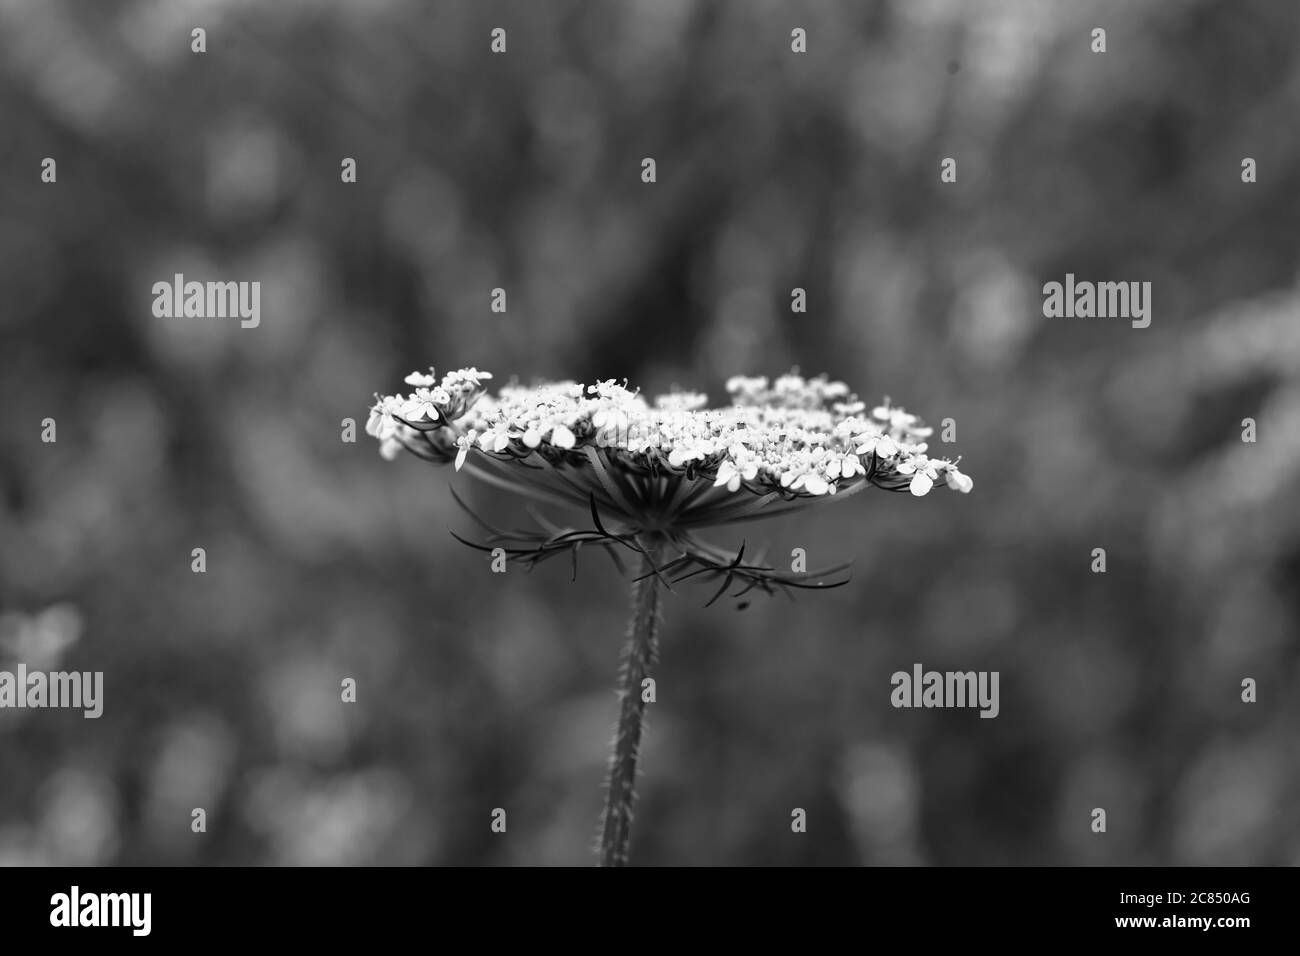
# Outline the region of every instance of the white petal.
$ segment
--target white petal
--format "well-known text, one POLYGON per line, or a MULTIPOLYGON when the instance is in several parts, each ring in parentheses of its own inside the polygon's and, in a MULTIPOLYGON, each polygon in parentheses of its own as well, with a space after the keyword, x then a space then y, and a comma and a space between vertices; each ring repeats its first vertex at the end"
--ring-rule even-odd
POLYGON ((912 495, 919 497, 926 495, 931 489, 934 483, 932 479, 931 479, 924 470, 916 472, 909 485, 909 489, 912 495))
POLYGON ((468 446, 461 446, 457 454, 455 461, 455 470, 459 471, 464 463, 468 454, 469 449, 468 446))
POLYGON ((571 430, 563 425, 555 425, 551 434, 551 442, 554 446, 566 449, 572 449, 576 442, 576 438, 571 430))

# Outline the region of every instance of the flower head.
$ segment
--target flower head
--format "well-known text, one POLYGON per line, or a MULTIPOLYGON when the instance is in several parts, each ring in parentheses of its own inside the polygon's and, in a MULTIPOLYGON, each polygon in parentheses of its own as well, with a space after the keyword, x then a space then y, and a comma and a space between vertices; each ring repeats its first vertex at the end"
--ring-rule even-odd
POLYGON ((413 386, 428 387, 433 386, 437 381, 434 368, 430 367, 429 374, 414 371, 406 376, 404 380, 405 383, 413 386))
MULTIPOLYGON (((599 541, 635 542, 644 534, 661 535, 678 546, 684 559, 725 569, 726 557, 693 538, 697 529, 785 511, 820 499, 845 496, 871 486, 923 496, 939 484, 969 493, 973 482, 950 460, 929 457, 925 440, 932 432, 915 416, 887 401, 870 410, 841 382, 790 373, 776 378, 735 376, 726 382, 731 404, 710 409, 705 394, 678 391, 648 402, 640 393, 612 379, 586 385, 565 381, 530 386, 506 385, 493 397, 485 391, 491 374, 470 368, 447 373, 436 385, 431 374, 413 372, 405 381, 416 389, 410 394, 378 397, 366 426, 387 455, 399 446, 429 461, 444 462, 534 499, 590 507, 599 541)), ((583 540, 579 531, 557 541, 554 533, 527 555, 583 540)))

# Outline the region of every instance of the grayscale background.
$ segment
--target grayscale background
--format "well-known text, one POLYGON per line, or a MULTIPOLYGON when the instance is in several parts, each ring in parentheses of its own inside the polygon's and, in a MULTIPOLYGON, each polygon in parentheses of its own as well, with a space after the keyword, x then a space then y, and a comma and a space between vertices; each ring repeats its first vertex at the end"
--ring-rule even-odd
MULTIPOLYGON (((804 546, 812 565, 854 560, 849 588, 703 609, 707 588, 670 595, 632 854, 636 864, 1300 864, 1300 506, 1300 6, 1279 0, 770 2, 236 2, 6 0, 0 22, 0 663, 106 672, 105 714, 0 711, 0 864, 592 864, 626 588, 606 562, 497 575, 447 533, 467 524, 447 493, 451 470, 379 458, 374 441, 340 442, 340 426, 416 367, 477 365, 507 379, 625 377, 653 393, 677 383, 721 397, 729 374, 830 373, 872 400, 888 395, 935 423, 953 416, 972 496, 865 494, 832 509, 743 529, 779 554, 804 546), (1000 670, 1002 715, 892 709, 888 675, 919 661, 929 668, 1000 670), (1069 271, 1084 279, 1153 282, 1153 324, 1042 318, 1041 286, 1069 271), (153 319, 150 287, 173 276, 262 282, 262 322, 153 319), (359 183, 340 183, 342 157, 358 159, 359 183), (1108 29, 1108 53, 1089 52, 1092 27, 1108 29), (791 28, 808 30, 808 54, 790 53, 791 28), (792 287, 807 289, 808 314, 790 314, 792 287), (488 311, 491 288, 508 290, 507 314, 488 311), (1107 548, 1109 573, 1090 573, 1092 548, 1107 548), (1108 834, 1090 832, 1091 808, 1107 808, 1108 834), (508 29, 508 53, 489 53, 494 26, 508 29), (1240 702, 1242 678, 1259 680, 1259 703, 1240 702), (344 676, 359 681, 358 703, 339 703, 344 676), (39 182, 43 157, 57 158, 58 184, 39 182), (808 810, 808 833, 790 833, 791 808, 808 810), (940 184, 939 163, 958 159, 958 183, 940 184), (207 54, 190 53, 192 27, 207 28, 207 54), (207 809, 208 833, 190 833, 191 808, 207 809), (492 808, 508 809, 508 833, 489 831, 492 808), (42 418, 57 419, 58 444, 40 443, 42 418), (207 574, 190 572, 191 548, 207 549, 207 574), (640 183, 644 156, 658 160, 658 183, 640 183), (1245 156, 1258 161, 1258 184, 1240 182, 1245 156), (1258 443, 1239 440, 1246 416, 1258 419, 1258 443)), ((461 477, 455 483, 489 517, 508 504, 461 477)))

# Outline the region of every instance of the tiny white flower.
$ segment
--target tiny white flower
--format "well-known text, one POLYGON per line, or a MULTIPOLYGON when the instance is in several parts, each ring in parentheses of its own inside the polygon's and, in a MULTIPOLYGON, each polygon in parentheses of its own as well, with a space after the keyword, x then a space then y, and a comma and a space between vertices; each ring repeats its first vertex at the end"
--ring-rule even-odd
POLYGON ((723 460, 719 466, 713 487, 726 486, 731 493, 739 490, 742 478, 739 471, 731 460, 723 460))
POLYGON ((627 416, 624 411, 616 407, 604 405, 594 411, 591 417, 591 423, 598 430, 608 429, 619 430, 627 428, 627 416))
POLYGON ((856 454, 834 455, 826 467, 825 472, 826 478, 848 480, 860 474, 865 474, 866 470, 856 454))
POLYGON ((926 495, 932 488, 938 476, 936 463, 929 461, 924 455, 913 458, 899 465, 897 469, 899 473, 913 476, 909 485, 909 490, 912 495, 919 497, 926 495))
POLYGON ((443 379, 443 386, 450 389, 456 389, 464 387, 472 388, 478 388, 483 380, 492 378, 492 374, 485 372, 480 372, 475 368, 471 367, 448 372, 443 379))
POLYGON ((918 420, 917 416, 910 414, 899 408, 892 408, 889 417, 891 428, 897 431, 902 431, 907 432, 912 430, 912 427, 918 420))
POLYGON ((803 488, 811 494, 816 495, 821 495, 826 494, 831 487, 825 479, 819 475, 815 474, 804 475, 803 488))
POLYGON ((705 457, 707 451, 700 442, 687 440, 677 443, 669 453, 668 460, 671 467, 678 468, 682 467, 689 462, 705 457))
POLYGON ((422 373, 418 371, 414 371, 406 376, 404 380, 406 384, 414 386, 430 387, 436 384, 436 379, 431 368, 429 373, 422 373))
POLYGON ((565 449, 572 449, 576 443, 576 437, 570 429, 562 424, 555 424, 552 429, 550 440, 551 444, 557 447, 565 449))
POLYGON ((485 451, 499 453, 503 451, 508 447, 510 439, 508 426, 501 421, 492 425, 478 436, 478 446, 485 451))
POLYGON ((473 429, 457 438, 456 443, 458 450, 455 460, 455 471, 460 470, 476 440, 477 434, 473 429))
POLYGON ((900 448, 893 438, 886 434, 867 437, 855 450, 857 454, 869 454, 874 452, 877 457, 887 459, 895 457, 899 453, 900 448))
POLYGON ((399 402, 392 396, 381 399, 372 408, 366 424, 367 433, 383 442, 393 436, 399 428, 399 424, 394 417, 394 413, 400 410, 399 402))
POLYGON ((973 487, 973 482, 970 477, 960 472, 955 466, 950 466, 947 471, 946 482, 949 488, 964 493, 969 493, 973 487))
POLYGON ((440 414, 435 402, 433 394, 426 388, 420 388, 408 398, 402 408, 401 417, 409 420, 418 421, 423 417, 431 421, 439 420, 440 414))

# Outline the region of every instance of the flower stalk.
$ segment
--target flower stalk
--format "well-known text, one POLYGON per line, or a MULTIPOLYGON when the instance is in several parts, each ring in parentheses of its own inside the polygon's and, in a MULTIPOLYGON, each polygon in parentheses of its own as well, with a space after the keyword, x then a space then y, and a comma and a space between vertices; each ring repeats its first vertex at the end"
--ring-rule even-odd
POLYGON ((632 584, 632 607, 620 678, 620 714, 611 749, 607 780, 599 864, 604 867, 618 867, 627 865, 634 806, 637 765, 645 723, 646 702, 643 690, 643 682, 656 662, 658 653, 658 633, 661 621, 659 578, 655 568, 661 548, 657 542, 647 542, 642 556, 641 574, 632 584))

